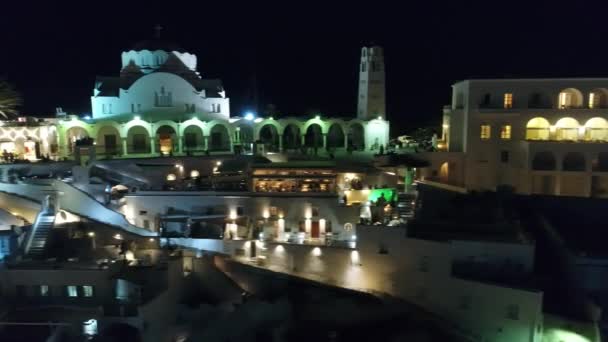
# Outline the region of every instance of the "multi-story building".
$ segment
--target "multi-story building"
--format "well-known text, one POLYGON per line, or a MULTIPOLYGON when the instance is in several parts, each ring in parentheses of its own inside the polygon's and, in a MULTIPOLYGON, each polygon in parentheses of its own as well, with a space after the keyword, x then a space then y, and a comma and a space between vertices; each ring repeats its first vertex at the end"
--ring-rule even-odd
POLYGON ((608 186, 608 154, 605 150, 608 139, 608 79, 582 79, 538 79, 466 80, 453 85, 452 104, 444 109, 442 140, 438 144, 441 153, 426 154, 432 162, 432 167, 422 171, 421 176, 428 180, 435 180, 471 190, 493 190, 504 185, 512 187, 517 193, 591 197, 606 197, 608 186))

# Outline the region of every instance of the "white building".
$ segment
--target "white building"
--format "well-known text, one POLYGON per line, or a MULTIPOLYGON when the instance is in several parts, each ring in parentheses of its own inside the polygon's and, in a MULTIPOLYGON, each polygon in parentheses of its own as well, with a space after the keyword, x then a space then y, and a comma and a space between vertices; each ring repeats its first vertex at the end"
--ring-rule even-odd
POLYGON ((423 178, 458 186, 471 190, 493 190, 502 185, 513 187, 517 193, 593 197, 604 197, 608 192, 608 154, 606 150, 608 135, 608 79, 506 79, 502 80, 466 80, 453 85, 452 104, 444 109, 443 136, 438 148, 443 152, 427 154, 433 165, 419 175, 423 178))

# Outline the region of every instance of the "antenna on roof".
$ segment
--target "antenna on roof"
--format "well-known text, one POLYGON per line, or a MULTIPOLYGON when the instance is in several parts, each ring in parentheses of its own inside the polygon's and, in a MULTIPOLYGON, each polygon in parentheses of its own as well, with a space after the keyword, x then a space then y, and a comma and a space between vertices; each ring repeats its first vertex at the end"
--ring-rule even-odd
POLYGON ((155 33, 155 38, 160 39, 161 30, 164 28, 159 24, 158 24, 154 27, 155 33))

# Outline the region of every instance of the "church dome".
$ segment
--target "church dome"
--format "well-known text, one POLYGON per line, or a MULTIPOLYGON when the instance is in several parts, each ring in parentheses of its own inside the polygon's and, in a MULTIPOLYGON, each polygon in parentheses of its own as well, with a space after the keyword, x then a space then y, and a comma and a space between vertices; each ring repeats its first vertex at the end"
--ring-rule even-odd
POLYGON ((159 50, 169 52, 177 51, 178 52, 186 52, 186 51, 174 43, 157 38, 155 39, 144 40, 134 44, 131 50, 134 51, 143 51, 141 50, 155 51, 159 50))

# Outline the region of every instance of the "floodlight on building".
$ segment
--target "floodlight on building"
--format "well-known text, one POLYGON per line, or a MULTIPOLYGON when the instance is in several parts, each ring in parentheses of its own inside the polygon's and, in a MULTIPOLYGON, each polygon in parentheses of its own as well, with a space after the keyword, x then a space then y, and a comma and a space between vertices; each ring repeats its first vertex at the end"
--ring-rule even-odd
POLYGON ((255 115, 251 112, 246 112, 244 118, 245 116, 245 119, 249 121, 253 121, 255 119, 255 115))
POLYGON ((88 232, 88 236, 90 237, 94 237, 95 236, 95 232, 88 232))
POLYGON ((445 129, 446 129, 450 126, 448 124, 444 124, 441 126, 445 129))
POLYGON ((149 242, 154 242, 155 241, 154 238, 149 238, 149 242))
POLYGON ((191 170, 190 175, 191 178, 198 178, 200 176, 200 172, 197 170, 191 170))
POLYGON ((135 115, 134 118, 135 121, 141 120, 141 117, 139 115, 135 115))
POLYGON ((377 119, 381 121, 382 119, 381 115, 380 117, 379 115, 377 119))
POLYGON ((277 245, 275 248, 275 252, 279 253, 283 253, 285 250, 283 246, 284 245, 277 245))
POLYGON ((87 115, 88 116, 84 116, 83 119, 86 120, 91 120, 91 116, 87 115))
POLYGON ((350 256, 351 260, 351 264, 354 265, 359 265, 360 261, 360 256, 358 251, 357 250, 353 250, 352 252, 351 250, 351 254, 350 256))
POLYGON ((123 238, 121 234, 116 234, 113 236, 115 238, 113 239, 122 240, 123 238))
POLYGON ((217 161, 216 164, 217 166, 221 166, 222 164, 222 162, 221 161, 217 161))
POLYGON ((254 123, 258 123, 263 121, 263 119, 261 118, 256 118, 255 120, 254 118, 254 123))
POLYGON ((320 248, 319 247, 315 247, 314 249, 313 247, 312 254, 315 256, 321 256, 322 253, 320 248))
POLYGON ((235 220, 237 219, 237 215, 236 211, 232 210, 231 210, 229 214, 229 219, 231 220, 235 220))
POLYGON ((270 119, 268 120, 274 120, 272 116, 268 118, 270 119))
POLYGON ((397 175, 393 172, 390 172, 386 171, 385 173, 389 175, 393 176, 397 175))
POLYGON ((316 119, 318 120, 322 117, 320 115, 316 115, 315 118, 316 119))

